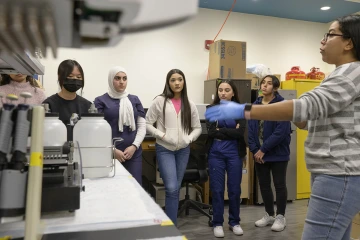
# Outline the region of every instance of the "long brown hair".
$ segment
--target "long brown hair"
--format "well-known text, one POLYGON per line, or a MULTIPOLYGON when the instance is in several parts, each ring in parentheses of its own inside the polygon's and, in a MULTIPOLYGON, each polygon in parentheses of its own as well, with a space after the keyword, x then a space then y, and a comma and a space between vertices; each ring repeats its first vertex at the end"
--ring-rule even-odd
POLYGON ((187 88, 185 76, 183 72, 181 70, 177 69, 173 69, 168 72, 166 79, 166 83, 162 94, 160 95, 165 98, 163 108, 163 112, 164 126, 165 124, 165 112, 166 104, 167 100, 172 98, 174 97, 174 93, 171 89, 169 82, 172 75, 176 73, 180 74, 183 78, 184 84, 183 88, 181 92, 181 102, 182 100, 181 109, 181 125, 183 129, 186 133, 190 134, 192 130, 191 125, 191 109, 187 93, 187 88))

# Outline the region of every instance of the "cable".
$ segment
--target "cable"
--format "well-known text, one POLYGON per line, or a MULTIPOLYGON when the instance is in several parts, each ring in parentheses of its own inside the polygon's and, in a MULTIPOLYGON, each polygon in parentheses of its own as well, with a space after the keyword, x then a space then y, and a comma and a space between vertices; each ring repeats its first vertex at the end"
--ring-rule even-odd
MULTIPOLYGON (((230 9, 226 18, 220 29, 217 34, 213 40, 214 43, 216 39, 222 30, 228 19, 235 5, 237 0, 234 0, 234 1, 231 8, 230 9)), ((209 69, 210 65, 208 65, 207 81, 208 79, 209 81, 209 75, 210 71, 209 69)))
POLYGON ((142 158, 145 162, 156 170, 157 170, 155 166, 156 165, 151 164, 143 155, 142 158))
POLYGON ((236 3, 236 0, 234 0, 234 1, 230 10, 229 11, 227 16, 224 22, 219 31, 215 37, 213 41, 215 41, 218 36, 222 30, 224 26, 228 19, 228 18, 230 15, 236 3))

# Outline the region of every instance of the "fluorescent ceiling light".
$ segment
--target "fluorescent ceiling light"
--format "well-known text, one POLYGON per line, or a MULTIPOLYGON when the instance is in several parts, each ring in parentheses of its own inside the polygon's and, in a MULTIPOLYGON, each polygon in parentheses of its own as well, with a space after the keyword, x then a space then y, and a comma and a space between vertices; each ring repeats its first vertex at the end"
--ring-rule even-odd
POLYGON ((322 7, 319 9, 324 10, 328 10, 332 7, 326 6, 322 7))

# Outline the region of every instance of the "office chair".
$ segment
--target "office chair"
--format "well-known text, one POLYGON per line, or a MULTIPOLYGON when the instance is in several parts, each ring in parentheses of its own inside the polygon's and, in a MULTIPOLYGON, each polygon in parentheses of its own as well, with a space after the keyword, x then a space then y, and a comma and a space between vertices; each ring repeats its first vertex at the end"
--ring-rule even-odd
POLYGON ((201 135, 198 140, 192 143, 191 146, 189 159, 186 171, 182 182, 185 183, 186 189, 185 199, 180 201, 180 208, 178 212, 178 216, 182 214, 185 210, 185 215, 189 215, 189 208, 193 209, 208 217, 209 219, 208 223, 211 228, 212 226, 212 206, 207 204, 202 203, 197 201, 191 200, 189 194, 189 183, 203 183, 208 180, 207 163, 207 155, 205 151, 205 143, 207 136, 201 135), (204 208, 209 209, 209 212, 204 211, 204 208))

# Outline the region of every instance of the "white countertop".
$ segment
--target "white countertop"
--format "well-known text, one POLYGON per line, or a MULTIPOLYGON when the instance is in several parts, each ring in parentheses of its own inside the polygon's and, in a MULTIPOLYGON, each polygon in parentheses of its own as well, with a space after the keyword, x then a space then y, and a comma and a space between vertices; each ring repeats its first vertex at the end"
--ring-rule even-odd
MULTIPOLYGON (((163 211, 148 194, 127 171, 120 163, 116 161, 116 176, 112 178, 105 178, 92 180, 88 179, 83 180, 83 185, 85 185, 85 192, 81 192, 80 209, 72 213, 66 212, 49 213, 42 216, 42 233, 55 233, 66 232, 103 230, 155 225, 161 223, 165 223, 170 221, 163 211)), ((9 235, 15 238, 24 236, 24 221, 19 222, 0 224, 0 236, 9 235)))

